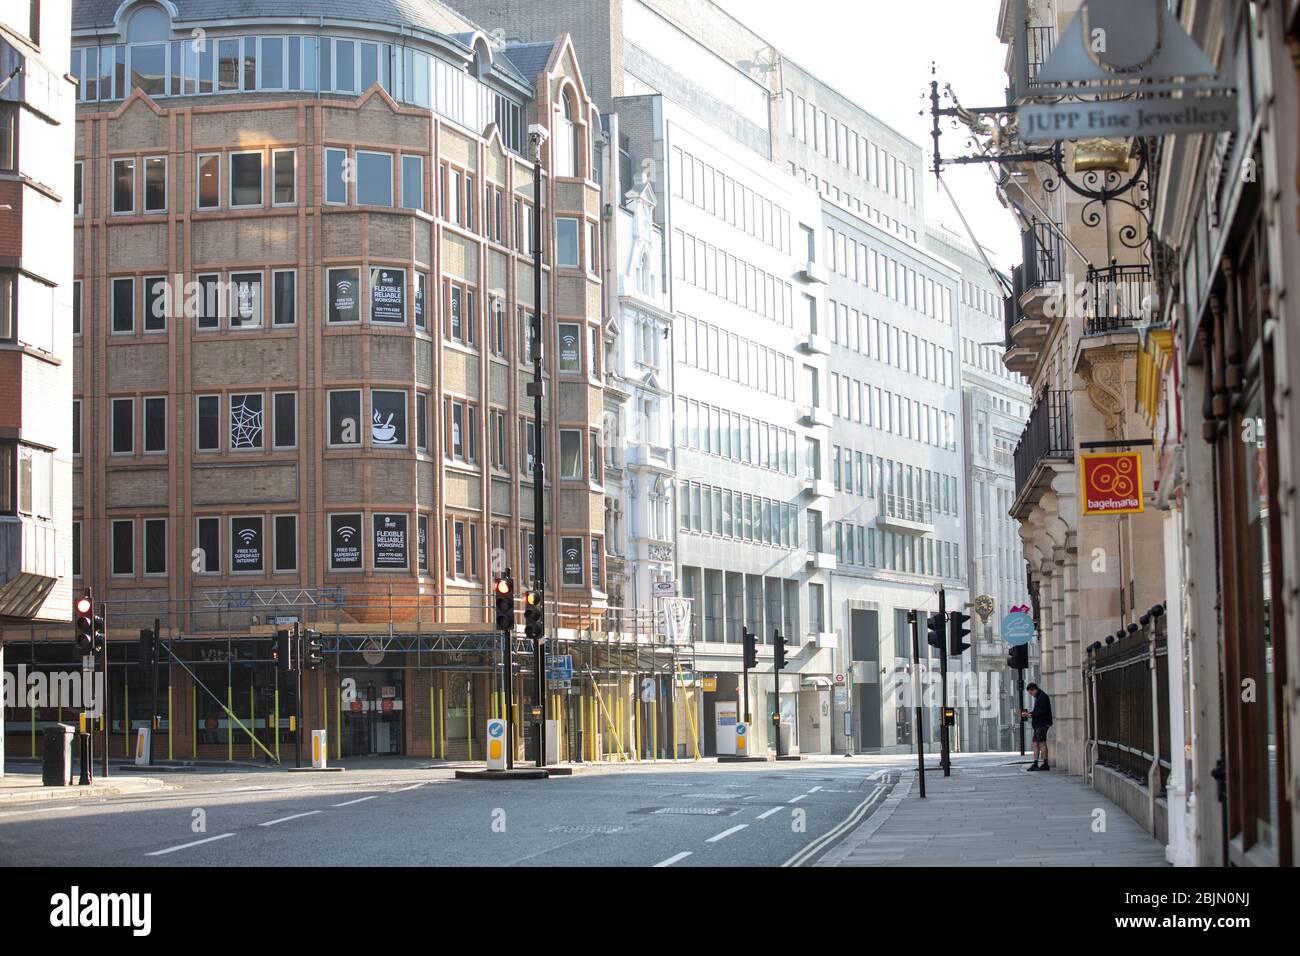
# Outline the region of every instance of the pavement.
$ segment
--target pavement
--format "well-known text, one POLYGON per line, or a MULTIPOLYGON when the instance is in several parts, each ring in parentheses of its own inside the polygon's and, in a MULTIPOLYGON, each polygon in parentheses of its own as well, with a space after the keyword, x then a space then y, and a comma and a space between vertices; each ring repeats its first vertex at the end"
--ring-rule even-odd
POLYGON ((90 786, 45 786, 38 766, 32 764, 16 769, 9 760, 4 776, 0 776, 0 807, 35 801, 79 799, 141 793, 166 789, 168 785, 161 779, 139 775, 121 776, 115 775, 107 779, 97 776, 90 786))
POLYGON ((1166 867, 1164 848, 1121 809, 1076 777, 1054 771, 1027 773, 1028 759, 1003 756, 965 759, 959 754, 947 779, 941 772, 926 770, 926 799, 920 799, 916 769, 904 774, 879 810, 818 860, 817 866, 1071 866, 1166 867))
POLYGON ((1025 773, 1010 755, 957 755, 952 778, 928 774, 929 799, 920 801, 914 788, 915 758, 904 755, 817 757, 795 763, 720 764, 715 761, 583 765, 576 774, 535 781, 453 780, 456 769, 476 765, 412 759, 348 760, 344 774, 296 774, 273 768, 195 768, 157 778, 114 771, 105 785, 134 791, 73 796, 64 788, 41 788, 35 766, 0 780, 4 792, 56 791, 38 801, 0 804, 0 865, 243 866, 343 865, 502 866, 623 866, 646 867, 950 864, 1071 865, 1164 865, 1163 849, 1119 810, 1074 778, 1025 773), (1097 835, 1090 829, 1094 808, 1105 810, 1106 832, 1097 835))

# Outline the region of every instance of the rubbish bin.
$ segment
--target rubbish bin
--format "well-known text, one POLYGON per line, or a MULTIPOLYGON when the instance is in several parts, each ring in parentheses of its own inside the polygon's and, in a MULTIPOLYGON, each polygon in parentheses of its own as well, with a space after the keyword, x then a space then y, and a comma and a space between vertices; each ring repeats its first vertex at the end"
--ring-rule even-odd
POLYGON ((71 745, 75 730, 71 725, 56 724, 45 729, 44 738, 43 784, 47 786, 65 786, 71 783, 72 765, 71 745))

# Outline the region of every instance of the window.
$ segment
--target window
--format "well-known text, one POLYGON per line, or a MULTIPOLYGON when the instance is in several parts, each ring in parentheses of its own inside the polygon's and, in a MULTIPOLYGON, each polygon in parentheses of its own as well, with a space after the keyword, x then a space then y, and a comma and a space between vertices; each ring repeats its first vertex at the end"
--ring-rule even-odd
POLYGON ((532 476, 534 472, 535 458, 535 428, 533 420, 521 419, 519 428, 521 457, 520 466, 524 475, 532 476))
POLYGON ((506 353, 506 325, 504 304, 500 299, 495 297, 490 300, 489 309, 490 322, 489 339, 489 344, 492 354, 499 357, 504 357, 506 353))
POLYGON ((556 262, 558 266, 576 268, 580 267, 579 242, 579 220, 575 218, 563 217, 556 217, 556 262))
POLYGON ((144 212, 156 212, 165 211, 167 207, 167 159, 164 155, 154 157, 146 157, 144 161, 144 212))
POLYGON ((134 450, 134 398, 114 398, 111 404, 111 454, 131 454, 134 450))
POLYGON ((371 389, 371 446, 401 448, 407 447, 407 428, 406 405, 407 393, 404 391, 371 389))
MULTIPOLYGON (((17 154, 16 142, 17 120, 17 106, 11 103, 0 105, 0 172, 14 172, 17 168, 16 164, 17 154)), ((78 163, 76 173, 76 184, 80 185, 80 163, 78 163)), ((77 205, 77 212, 81 208, 77 205)))
POLYGON ((599 225, 592 221, 586 221, 587 267, 589 272, 594 275, 598 275, 600 270, 599 251, 599 225))
POLYGON ((197 541, 199 574, 213 574, 220 573, 222 567, 221 558, 220 529, 221 521, 216 517, 202 517, 197 519, 197 541))
POLYGON ((277 573, 293 572, 297 570, 297 515, 277 515, 273 517, 274 547, 273 569, 277 573))
POLYGON ((134 213, 134 183, 135 163, 134 159, 113 160, 113 214, 134 213))
POLYGON ((133 334, 135 330, 134 319, 134 292, 135 282, 134 278, 114 278, 112 282, 112 334, 133 334))
POLYGON ((167 398, 163 396, 148 396, 143 399, 144 415, 144 453, 164 453, 167 449, 167 398))
POLYGON ((250 450, 261 450, 264 446, 264 418, 263 395, 259 393, 234 393, 229 397, 229 447, 231 451, 250 450))
POLYGON ((422 273, 415 273, 414 311, 414 321, 416 329, 425 329, 427 325, 426 312, 426 298, 427 276, 422 273))
POLYGON ((582 587, 584 583, 584 550, 582 537, 567 537, 561 537, 562 581, 563 586, 582 587))
POLYGON ((418 451, 428 453, 428 394, 417 392, 416 399, 416 446, 418 451))
POLYGON ((451 280, 444 280, 444 301, 446 317, 444 333, 448 339, 473 348, 476 344, 475 326, 477 321, 474 290, 451 280))
POLYGON ((214 209, 220 206, 220 153, 198 154, 197 161, 197 204, 199 209, 214 209))
POLYGON ((358 323, 360 319, 358 287, 359 283, 359 268, 334 268, 327 271, 329 301, 328 322, 332 324, 358 323))
POLYGON ((335 148, 326 148, 325 153, 325 168, 324 172, 325 186, 325 203, 330 204, 346 204, 348 200, 347 191, 347 184, 349 165, 347 150, 335 148))
POLYGON ((419 572, 426 574, 429 572, 428 519, 427 515, 419 515, 417 519, 417 560, 419 572))
POLYGON ((598 432, 590 430, 588 445, 589 471, 589 477, 592 482, 598 484, 602 482, 602 458, 598 432))
POLYGON ((232 207, 251 207, 263 205, 263 193, 262 178, 263 157, 260 151, 253 152, 236 152, 230 154, 230 203, 232 207))
POLYGON ((502 471, 508 471, 509 467, 508 462, 506 426, 506 416, 504 412, 493 410, 490 414, 490 463, 493 468, 502 471))
POLYGON ((273 192, 272 199, 273 205, 293 205, 296 201, 296 149, 278 149, 272 151, 273 183, 273 192))
POLYGON ((231 273, 230 278, 230 302, 229 325, 231 329, 253 329, 262 327, 262 288, 263 276, 261 272, 248 272, 246 273, 231 273))
POLYGON ((393 158, 391 154, 356 150, 356 202, 361 205, 393 206, 393 158))
POLYGON ((111 524, 111 572, 112 576, 129 577, 134 575, 134 520, 114 520, 111 524))
POLYGON ((163 518, 146 518, 143 523, 144 537, 144 575, 149 576, 165 576, 167 572, 167 520, 163 518))
POLYGON ((401 269, 373 267, 370 271, 370 296, 371 300, 370 317, 372 322, 401 325, 405 323, 405 271, 401 269))
POLYGON ((564 479, 582 479, 582 431, 574 429, 560 429, 560 477, 564 479))
POLYGON ((72 572, 74 577, 82 577, 82 553, 81 540, 82 522, 75 520, 72 524, 72 572))
POLYGON ((82 420, 82 404, 81 400, 73 399, 72 434, 72 452, 75 457, 81 454, 82 420))
POLYGON ((296 392, 279 392, 273 394, 273 449, 290 449, 296 447, 296 392))
POLYGON ((403 155, 401 159, 402 183, 402 208, 422 210, 425 208, 424 201, 423 157, 403 155))
POLYGON ((224 307, 220 277, 216 274, 200 274, 196 278, 200 300, 195 304, 197 330, 214 330, 218 328, 224 307))
POLYGON ((452 577, 463 579, 476 579, 478 574, 477 549, 477 524, 461 518, 447 518, 448 550, 446 566, 452 577))
POLYGON ((360 420, 361 416, 361 394, 359 389, 333 391, 329 393, 329 426, 328 445, 333 447, 361 446, 360 420))
POLYGON ((603 588, 602 561, 602 537, 593 535, 591 539, 590 552, 591 570, 592 589, 599 590, 603 588))
POLYGON ((197 451, 220 451, 220 410, 221 400, 219 395, 201 395, 196 398, 197 410, 197 451))
POLYGON ((558 335, 559 347, 558 368, 559 372, 574 373, 582 373, 581 352, 581 326, 575 323, 558 323, 558 335))
POLYGON ((477 428, 477 407, 461 399, 448 398, 446 402, 445 419, 446 435, 444 436, 446 455, 453 460, 468 463, 477 462, 476 438, 477 428))
POLYGON ((296 272, 292 270, 276 270, 272 273, 273 283, 273 326, 291 326, 296 324, 296 272))
MULTIPOLYGON (((72 312, 73 334, 80 335, 82 331, 83 287, 81 280, 74 280, 72 284, 72 312)), ((3 317, 6 307, 4 297, 4 276, 0 273, 0 339, 5 339, 3 317)))

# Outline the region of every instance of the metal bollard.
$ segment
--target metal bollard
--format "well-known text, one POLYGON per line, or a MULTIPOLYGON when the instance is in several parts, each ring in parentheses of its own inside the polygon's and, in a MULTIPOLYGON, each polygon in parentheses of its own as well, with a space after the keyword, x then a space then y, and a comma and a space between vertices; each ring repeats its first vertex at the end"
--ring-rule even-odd
POLYGON ((93 772, 90 734, 81 732, 78 736, 79 742, 79 756, 80 772, 79 785, 87 786, 93 783, 93 772))

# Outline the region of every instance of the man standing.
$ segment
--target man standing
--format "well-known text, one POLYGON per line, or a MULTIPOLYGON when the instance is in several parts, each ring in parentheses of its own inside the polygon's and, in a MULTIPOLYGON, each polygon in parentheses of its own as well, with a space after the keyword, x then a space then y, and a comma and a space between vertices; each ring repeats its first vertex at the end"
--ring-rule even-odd
POLYGON ((1032 710, 1022 710, 1022 716, 1027 716, 1031 719, 1034 762, 1027 770, 1031 771, 1049 771, 1047 739, 1048 731, 1053 722, 1052 711, 1049 696, 1035 683, 1030 682, 1026 688, 1034 701, 1032 710), (1042 759, 1041 767, 1039 763, 1040 750, 1042 759))

